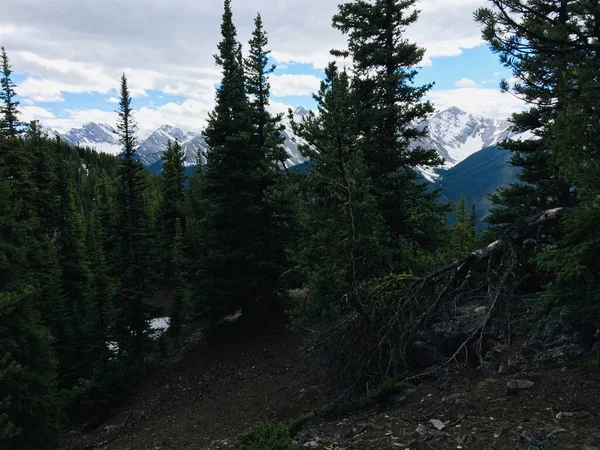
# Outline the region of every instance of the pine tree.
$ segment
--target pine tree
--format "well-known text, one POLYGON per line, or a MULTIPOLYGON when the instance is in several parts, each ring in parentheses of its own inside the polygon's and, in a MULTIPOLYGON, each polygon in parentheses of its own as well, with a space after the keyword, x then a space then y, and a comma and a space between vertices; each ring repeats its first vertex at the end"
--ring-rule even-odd
POLYGON ((577 201, 571 190, 571 185, 559 176, 559 167, 552 155, 552 138, 549 131, 550 124, 554 123, 563 103, 573 94, 564 77, 569 58, 564 39, 568 34, 571 0, 536 2, 529 0, 512 0, 499 2, 491 0, 494 9, 482 8, 475 12, 475 19, 484 26, 483 35, 493 51, 499 54, 501 63, 510 68, 517 81, 512 87, 504 79, 501 83, 501 88, 535 106, 528 111, 514 114, 511 119, 514 125, 514 131, 521 133, 530 132, 534 136, 530 139, 504 142, 503 147, 512 153, 510 164, 521 169, 517 182, 490 195, 493 206, 486 221, 494 225, 495 231, 500 232, 515 221, 545 210, 560 206, 571 206, 577 201))
POLYGON ((511 69, 518 81, 512 88, 505 82, 503 88, 521 96, 536 107, 521 117, 539 120, 532 127, 540 138, 536 151, 523 161, 524 170, 535 190, 529 188, 519 201, 532 210, 540 203, 545 206, 576 206, 576 211, 565 220, 565 236, 555 233, 550 237, 553 242, 538 260, 539 266, 555 277, 551 283, 545 282, 541 298, 547 306, 576 305, 574 311, 583 312, 587 319, 600 316, 600 299, 597 294, 600 269, 594 256, 600 248, 598 202, 598 137, 595 124, 599 119, 597 111, 599 84, 598 41, 600 37, 600 19, 597 2, 565 0, 542 2, 530 0, 491 1, 492 7, 477 10, 476 19, 484 25, 484 37, 499 54, 502 62, 511 69))
POLYGON ((148 269, 146 256, 144 192, 146 188, 145 179, 141 162, 135 158, 137 143, 135 134, 136 126, 131 105, 131 98, 125 74, 122 75, 121 82, 117 128, 123 148, 118 177, 117 202, 118 251, 120 287, 120 301, 117 326, 119 350, 126 353, 137 364, 140 371, 145 372, 145 338, 147 327, 144 306, 144 301, 148 288, 148 269))
POLYGON ((15 100, 16 93, 14 89, 16 86, 11 78, 12 71, 7 54, 4 47, 0 47, 1 52, 2 72, 0 78, 0 101, 2 101, 2 105, 0 105, 0 133, 7 137, 15 137, 19 135, 21 123, 17 119, 19 102, 15 100))
POLYGON ((412 8, 417 0, 377 0, 372 3, 356 0, 341 5, 333 20, 334 26, 348 36, 348 51, 333 51, 334 55, 351 57, 353 65, 354 102, 357 112, 355 125, 360 138, 361 146, 373 185, 373 195, 377 198, 378 207, 393 235, 400 253, 397 257, 397 270, 406 270, 415 263, 410 248, 434 248, 443 230, 441 210, 436 203, 437 193, 430 193, 425 183, 420 183, 415 167, 433 167, 442 163, 436 151, 420 148, 411 148, 411 143, 426 135, 426 130, 418 130, 414 125, 433 111, 432 104, 423 100, 431 85, 415 86, 413 82, 417 73, 416 67, 423 58, 424 50, 403 38, 404 30, 417 20, 418 12, 412 8))
POLYGON ((264 105, 252 108, 246 94, 247 84, 241 53, 241 49, 232 17, 230 0, 225 0, 222 28, 222 40, 218 45, 219 53, 215 57, 217 63, 222 69, 222 80, 217 90, 216 105, 210 116, 204 135, 209 146, 205 172, 197 174, 200 185, 201 232, 202 246, 195 289, 213 315, 218 317, 241 308, 246 317, 251 316, 271 298, 280 273, 276 260, 272 259, 269 238, 275 214, 267 200, 267 193, 273 184, 274 166, 270 160, 273 156, 265 150, 268 137, 264 135, 265 145, 260 147, 260 134, 252 121, 255 114, 263 112, 264 105))
POLYGON ((476 219, 474 207, 469 215, 467 208, 467 199, 463 195, 456 210, 456 221, 450 229, 451 249, 451 257, 462 257, 467 253, 475 249, 476 225, 476 219))
POLYGON ((251 121, 254 126, 253 142, 261 152, 266 152, 265 159, 278 162, 285 166, 287 155, 282 145, 284 140, 280 132, 283 128, 281 123, 282 115, 271 116, 268 110, 270 99, 270 88, 269 77, 275 70, 277 66, 269 64, 269 58, 270 50, 267 51, 268 39, 263 27, 262 17, 259 13, 255 19, 255 27, 249 45, 249 55, 245 62, 246 76, 246 91, 250 95, 251 121))
POLYGON ((162 193, 161 220, 163 229, 162 238, 164 250, 164 254, 167 255, 164 262, 164 276, 166 280, 170 280, 171 276, 174 272, 171 266, 171 248, 174 242, 176 229, 175 225, 178 219, 182 227, 185 222, 183 207, 184 197, 184 191, 186 179, 185 168, 185 155, 180 144, 176 141, 172 144, 169 140, 166 152, 162 155, 163 165, 163 169, 161 173, 162 179, 162 193))
POLYGON ((389 270, 390 258, 390 240, 375 200, 371 193, 371 181, 354 125, 355 113, 350 79, 346 71, 341 71, 332 62, 326 70, 326 76, 315 99, 318 107, 317 115, 311 112, 303 123, 294 123, 294 132, 311 145, 303 147, 305 154, 316 162, 315 167, 307 174, 303 191, 305 196, 304 225, 306 238, 302 240, 301 264, 307 275, 312 300, 305 305, 304 319, 314 323, 315 318, 327 319, 347 307, 358 308, 359 286, 367 280, 384 274, 389 270))
POLYGON ((173 305, 170 320, 169 332, 179 346, 179 341, 181 330, 182 318, 187 296, 186 270, 187 266, 185 258, 185 240, 180 220, 178 217, 175 222, 175 234, 170 254, 173 273, 173 282, 174 286, 173 299, 173 305))
POLYGON ((50 346, 50 337, 40 320, 39 313, 41 294, 39 275, 34 271, 40 248, 41 235, 38 219, 33 208, 36 190, 30 176, 32 167, 30 156, 21 140, 17 139, 16 117, 7 116, 7 110, 16 115, 8 60, 3 50, 4 74, 2 82, 4 104, 0 142, 0 448, 53 448, 56 439, 59 414, 55 386, 55 365, 50 346))

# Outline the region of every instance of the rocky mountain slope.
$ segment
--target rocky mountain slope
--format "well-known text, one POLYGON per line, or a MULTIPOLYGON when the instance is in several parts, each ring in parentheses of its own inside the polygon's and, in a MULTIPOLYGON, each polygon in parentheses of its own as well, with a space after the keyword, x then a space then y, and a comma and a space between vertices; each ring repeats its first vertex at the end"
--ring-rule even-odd
MULTIPOLYGON (((428 127, 430 136, 415 144, 428 148, 434 148, 446 162, 444 168, 450 168, 482 149, 496 144, 513 135, 509 130, 510 125, 506 120, 492 119, 469 114, 455 107, 437 113, 418 125, 419 128, 428 127)), ((151 166, 157 163, 165 150, 168 140, 179 141, 185 152, 187 165, 196 165, 198 152, 206 153, 207 145, 200 132, 186 130, 170 125, 163 125, 157 129, 140 135, 138 155, 146 166, 151 166)), ((81 127, 72 129, 62 136, 71 144, 93 147, 100 151, 115 154, 121 152, 116 131, 112 126, 106 124, 88 123, 81 127)), ((306 160, 298 150, 298 142, 294 137, 286 117, 284 121, 286 128, 283 134, 285 147, 289 157, 286 163, 289 167, 302 163, 306 160)), ((299 106, 294 112, 295 120, 301 121, 309 111, 299 106)), ((425 176, 432 180, 438 176, 433 172, 425 176)))
POLYGON ((427 120, 419 124, 420 129, 427 127, 430 135, 416 144, 426 148, 434 148, 446 162, 444 167, 449 169, 480 150, 497 144, 515 135, 510 129, 511 125, 507 120, 487 118, 470 114, 463 111, 455 106, 435 114, 427 120))

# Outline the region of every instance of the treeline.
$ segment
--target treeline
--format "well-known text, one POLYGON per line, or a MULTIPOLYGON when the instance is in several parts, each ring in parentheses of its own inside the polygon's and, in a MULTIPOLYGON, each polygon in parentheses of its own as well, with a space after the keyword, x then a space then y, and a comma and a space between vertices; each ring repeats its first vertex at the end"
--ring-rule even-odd
MULTIPOLYGON (((377 368, 386 355, 369 353, 366 344, 398 312, 390 310, 387 287, 425 274, 485 243, 476 233, 476 218, 464 199, 458 206, 456 223, 448 228, 444 220, 453 205, 443 204, 415 168, 432 168, 443 162, 433 149, 411 149, 409 144, 427 133, 413 126, 434 110, 425 98, 431 86, 413 83, 425 50, 403 38, 404 29, 417 20, 416 0, 351 1, 340 6, 332 25, 348 37, 348 48, 331 52, 353 62, 349 70, 331 62, 315 98, 317 109, 292 127, 315 166, 304 173, 288 171, 281 136, 282 116, 269 113, 271 65, 267 37, 259 14, 245 59, 233 20, 230 0, 225 0, 220 42, 215 59, 223 74, 204 135, 210 149, 188 179, 179 142, 168 143, 159 177, 146 173, 137 157, 136 125, 126 76, 122 76, 116 121, 123 151, 117 159, 46 137, 38 123, 20 124, 8 57, 2 48, 0 140, 0 448, 53 448, 59 432, 69 420, 97 421, 166 355, 180 347, 187 334, 200 322, 209 327, 227 315, 241 313, 240 321, 251 327, 277 306, 277 300, 291 287, 303 287, 308 296, 293 314, 293 324, 326 338, 332 351, 327 363, 358 392, 368 383, 393 378, 404 366, 390 359, 384 374, 377 368), (160 315, 170 317, 168 333, 155 342, 151 338, 149 320, 160 315), (350 321, 361 336, 327 335, 334 325, 350 321), (343 355, 367 355, 350 368, 343 355), (166 305, 157 305, 156 291, 168 292, 166 305)), ((534 139, 504 144, 513 153, 512 164, 522 168, 519 182, 492 195, 492 240, 513 223, 541 210, 563 206, 576 208, 563 225, 539 241, 541 255, 534 263, 543 276, 533 291, 543 312, 563 304, 598 313, 600 265, 594 256, 600 246, 598 118, 598 17, 596 1, 491 1, 493 8, 476 11, 486 39, 519 81, 504 87, 536 106, 512 118, 517 130, 533 132, 534 139)))

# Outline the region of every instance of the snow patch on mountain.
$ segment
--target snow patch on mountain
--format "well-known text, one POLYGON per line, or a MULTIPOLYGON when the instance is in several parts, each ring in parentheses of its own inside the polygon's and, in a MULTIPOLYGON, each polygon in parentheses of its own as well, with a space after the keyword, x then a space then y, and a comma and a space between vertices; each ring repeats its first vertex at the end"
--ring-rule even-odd
POLYGON ((434 148, 445 161, 444 168, 449 169, 480 150, 497 144, 515 135, 511 130, 511 123, 506 120, 486 118, 470 114, 456 107, 452 107, 436 114, 417 125, 418 129, 428 128, 428 136, 414 143, 425 148, 434 148))
POLYGON ((122 147, 116 130, 109 125, 90 122, 85 124, 80 128, 73 128, 62 136, 69 144, 93 148, 98 151, 115 155, 121 153, 122 147))
MULTIPOLYGON (((442 169, 449 169, 480 150, 500 143, 508 138, 529 139, 531 134, 516 135, 511 130, 511 123, 505 120, 486 118, 470 114, 454 106, 435 114, 417 125, 419 129, 428 128, 428 136, 414 143, 412 147, 434 148, 445 161, 442 169)), ((168 141, 178 141, 185 153, 185 164, 189 166, 204 162, 209 147, 201 133, 186 130, 170 125, 164 125, 155 130, 138 132, 139 147, 137 155, 145 165, 149 166, 158 162, 166 150, 168 141)), ((68 142, 74 145, 88 146, 100 151, 115 155, 120 153, 122 149, 116 130, 108 124, 88 123, 79 128, 74 128, 62 136, 68 142)), ((307 160, 299 150, 299 146, 307 143, 293 135, 289 118, 284 115, 283 124, 285 128, 282 132, 284 139, 283 145, 288 155, 285 167, 291 167, 307 160)), ((430 169, 418 168, 425 178, 433 182, 439 175, 439 169, 430 169)), ((310 111, 298 106, 293 112, 293 120, 301 123, 310 111)))

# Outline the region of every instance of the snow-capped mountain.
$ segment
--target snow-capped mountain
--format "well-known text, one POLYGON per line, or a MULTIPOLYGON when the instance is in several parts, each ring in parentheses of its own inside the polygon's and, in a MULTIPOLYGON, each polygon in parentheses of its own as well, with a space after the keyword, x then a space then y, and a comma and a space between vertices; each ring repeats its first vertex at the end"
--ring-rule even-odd
MULTIPOLYGON (((137 154, 145 165, 149 166, 159 161, 166 148, 169 141, 173 142, 177 141, 183 145, 194 138, 198 137, 198 133, 188 131, 169 125, 163 125, 156 130, 150 133, 146 139, 141 142, 137 154)), ((186 152, 186 160, 191 159, 189 162, 193 164, 196 157, 195 153, 188 158, 186 152)))
MULTIPOLYGON (((208 147, 201 133, 182 129, 169 125, 164 125, 153 131, 138 133, 139 147, 136 154, 146 166, 150 166, 160 161, 162 155, 166 150, 168 141, 174 142, 177 140, 186 154, 186 165, 193 165, 197 163, 198 152, 205 156, 208 147)), ((122 149, 116 130, 108 124, 87 123, 79 128, 73 128, 61 137, 71 144, 92 147, 99 151, 116 155, 120 153, 122 149)), ((298 142, 294 142, 289 124, 285 117, 286 129, 283 133, 285 140, 283 144, 289 155, 286 165, 290 167, 306 160, 300 153, 298 149, 298 142)), ((306 109, 299 107, 294 110, 294 120, 300 121, 309 113, 306 109)), ((203 163, 205 158, 201 156, 203 163)))
POLYGON ((507 120, 487 118, 473 115, 465 112, 456 107, 452 107, 435 114, 419 124, 418 128, 422 129, 426 126, 430 135, 416 144, 426 148, 434 148, 446 161, 444 168, 450 168, 454 166, 480 150, 497 144, 515 135, 510 129, 511 125, 507 120))
POLYGON ((90 147, 94 148, 98 151, 115 155, 121 153, 121 146, 117 132, 114 128, 109 125, 90 122, 85 124, 80 128, 74 128, 62 135, 65 140, 71 144, 90 147))
MULTIPOLYGON (((480 150, 497 144, 508 138, 514 137, 514 133, 510 131, 510 123, 506 120, 486 118, 466 113, 455 106, 439 112, 417 125, 419 128, 428 127, 429 136, 416 143, 425 148, 434 148, 446 161, 444 168, 449 169, 480 150)), ((169 125, 164 125, 153 131, 144 133, 138 133, 140 145, 137 154, 145 165, 150 166, 157 163, 166 149, 168 140, 178 141, 185 152, 187 165, 196 165, 198 152, 205 155, 208 147, 200 132, 189 131, 169 125)), ((108 124, 87 123, 80 128, 73 129, 62 136, 71 144, 93 147, 100 151, 115 154, 120 153, 121 149, 116 130, 108 124)), ((290 167, 306 161, 297 148, 303 142, 293 136, 288 118, 284 116, 284 146, 289 156, 286 165, 290 167)), ((302 121, 308 112, 304 107, 296 107, 293 115, 296 122, 302 121)), ((432 181, 439 175, 434 171, 422 171, 425 177, 432 181)))

